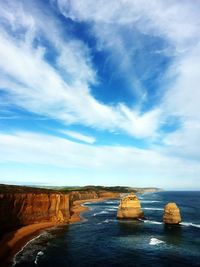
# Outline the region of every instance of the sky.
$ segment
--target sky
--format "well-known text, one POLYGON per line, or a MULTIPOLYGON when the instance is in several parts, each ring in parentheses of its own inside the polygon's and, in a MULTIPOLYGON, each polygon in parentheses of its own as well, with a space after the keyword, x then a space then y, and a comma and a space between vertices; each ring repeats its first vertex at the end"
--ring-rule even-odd
POLYGON ((55 185, 105 185, 109 186, 118 185, 144 187, 159 187, 172 190, 187 190, 200 189, 200 31, 200 1, 192 0, 63 0, 0 0, 0 175, 0 183, 55 185))

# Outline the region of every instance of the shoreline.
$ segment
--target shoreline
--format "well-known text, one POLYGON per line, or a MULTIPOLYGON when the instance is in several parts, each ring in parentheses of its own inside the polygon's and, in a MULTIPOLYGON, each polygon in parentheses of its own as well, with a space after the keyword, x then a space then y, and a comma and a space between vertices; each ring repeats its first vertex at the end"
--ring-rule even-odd
POLYGON ((108 197, 104 197, 102 198, 92 199, 78 200, 73 202, 73 207, 72 205, 71 210, 73 213, 69 221, 70 224, 75 223, 80 221, 85 220, 84 217, 81 216, 81 214, 89 210, 90 209, 86 206, 83 206, 84 203, 89 202, 99 202, 110 199, 117 199, 115 198, 108 197))
POLYGON ((1 240, 0 243, 1 250, 0 251, 0 257, 2 261, 2 267, 7 267, 12 266, 15 255, 31 240, 40 234, 43 230, 51 228, 60 224, 52 222, 41 222, 43 223, 30 224, 32 225, 25 226, 4 235, 1 240))
POLYGON ((40 235, 42 231, 61 225, 66 225, 76 223, 81 221, 85 219, 80 215, 84 212, 88 211, 90 209, 87 207, 82 205, 87 202, 99 202, 110 199, 115 199, 117 198, 103 197, 103 198, 91 199, 80 200, 74 201, 72 206, 71 209, 72 213, 73 213, 70 218, 69 221, 60 223, 50 222, 43 222, 24 226, 16 230, 11 232, 4 235, 0 241, 0 250, 1 266, 4 267, 8 267, 12 266, 15 255, 21 251, 26 245, 29 242, 33 239, 40 235))

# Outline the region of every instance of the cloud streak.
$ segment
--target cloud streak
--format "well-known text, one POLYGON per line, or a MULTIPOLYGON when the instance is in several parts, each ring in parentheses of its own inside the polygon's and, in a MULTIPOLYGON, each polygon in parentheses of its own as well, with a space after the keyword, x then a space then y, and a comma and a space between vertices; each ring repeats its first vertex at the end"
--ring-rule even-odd
MULTIPOLYGON (((39 24, 33 14, 26 14, 27 10, 23 6, 16 12, 21 15, 22 20, 17 20, 17 30, 13 29, 14 33, 18 36, 14 38, 1 27, 0 34, 1 43, 0 46, 0 67, 3 74, 0 84, 2 89, 9 94, 10 101, 14 104, 28 110, 60 121, 66 124, 79 123, 99 129, 104 129, 110 131, 123 131, 138 138, 153 136, 158 126, 159 112, 158 110, 143 114, 138 110, 131 109, 120 103, 116 106, 108 106, 97 101, 90 93, 90 85, 96 81, 95 74, 95 70, 92 68, 90 55, 87 48, 78 40, 74 40, 69 42, 64 41, 59 33, 59 29, 53 19, 42 16, 38 12, 38 18, 45 20, 39 24), (55 66, 51 65, 45 58, 47 53, 47 48, 41 45, 34 47, 34 41, 38 40, 38 35, 42 32, 45 36, 58 53, 55 66), (48 36, 50 35, 39 26, 42 24, 53 25, 54 31, 58 30, 58 34, 53 34, 53 40, 48 36), (28 16, 30 23, 25 24, 23 18, 28 16), (23 34, 17 35, 17 31, 22 31, 23 27, 23 34), (148 127, 142 126, 144 120, 148 127), (28 25, 31 24, 31 31, 28 25), (13 64, 9 64, 12 60, 13 64)), ((4 14, 5 21, 10 26, 13 22, 14 13, 17 8, 10 6, 9 13, 4 14)))
MULTIPOLYGON (((156 130, 166 121, 168 116, 174 116, 180 119, 182 127, 175 132, 168 135, 162 136, 163 142, 167 147, 171 153, 175 153, 185 157, 187 153, 190 157, 199 160, 199 156, 198 152, 195 148, 194 142, 200 134, 199 129, 199 92, 198 87, 200 83, 200 77, 199 73, 200 65, 200 41, 199 32, 200 20, 199 16, 200 4, 195 1, 167 1, 158 0, 148 1, 120 1, 97 1, 95 2, 90 0, 69 2, 68 0, 59 0, 57 3, 61 13, 70 18, 92 23, 94 32, 99 42, 99 47, 103 49, 107 48, 110 52, 124 56, 119 57, 119 66, 122 57, 127 64, 122 64, 128 76, 134 77, 134 73, 130 75, 131 70, 134 70, 134 57, 130 60, 130 52, 132 47, 137 47, 135 38, 125 35, 121 29, 128 29, 132 28, 132 34, 135 29, 146 36, 162 38, 166 42, 165 47, 158 52, 171 57, 171 64, 165 74, 163 80, 165 91, 162 92, 162 97, 160 102, 157 106, 161 115, 156 122, 157 124, 156 130), (127 39, 129 39, 129 45, 127 49, 127 39)), ((136 76, 133 80, 137 94, 139 92, 140 100, 145 102, 145 92, 149 90, 141 85, 141 80, 138 85, 138 81, 136 76)), ((163 90, 161 84, 159 90, 163 90)))
POLYGON ((60 131, 60 132, 76 140, 82 141, 86 143, 92 144, 96 142, 94 141, 96 141, 94 137, 78 133, 79 132, 76 132, 68 130, 64 130, 60 131))
POLYGON ((16 132, 11 134, 0 134, 0 142, 1 150, 0 161, 1 163, 10 162, 28 164, 32 163, 40 165, 49 165, 69 169, 73 169, 85 171, 89 171, 91 175, 95 178, 98 173, 104 175, 110 173, 111 176, 120 175, 126 180, 132 178, 132 184, 138 176, 145 180, 145 184, 149 184, 149 179, 153 185, 157 183, 161 185, 166 183, 166 180, 177 182, 185 177, 194 179, 198 178, 200 169, 199 164, 191 161, 176 158, 178 157, 165 156, 153 150, 139 149, 131 147, 113 146, 94 146, 73 142, 67 139, 43 134, 37 134, 30 132, 16 132), (159 183, 157 177, 163 177, 161 178, 159 183), (176 169, 176 173, 174 173, 174 169, 176 169))
MULTIPOLYGON (((100 172, 122 172, 127 178, 132 173, 145 179, 149 176, 167 179, 171 182, 173 175, 178 179, 197 178, 200 170, 197 163, 200 159, 199 148, 200 124, 199 94, 200 74, 200 38, 199 34, 200 20, 200 3, 192 0, 176 1, 154 0, 150 1, 140 0, 96 0, 51 0, 47 6, 40 1, 22 1, 18 3, 14 1, 4 1, 1 6, 0 15, 0 93, 3 97, 0 101, 1 113, 15 115, 13 106, 59 123, 59 129, 53 129, 54 133, 58 133, 60 128, 65 129, 58 134, 65 134, 66 138, 24 131, 8 134, 5 129, 0 135, 1 152, 1 161, 51 165, 63 168, 77 168, 83 170, 93 170, 93 174, 100 172), (106 52, 113 68, 112 74, 121 75, 128 84, 132 99, 127 99, 127 103, 120 101, 114 104, 110 104, 95 97, 93 89, 102 83, 93 54, 106 52), (69 125, 81 126, 99 133, 120 133, 132 140, 141 139, 149 146, 144 149, 120 145, 112 146, 97 146, 98 136, 66 130, 69 125), (76 25, 87 25, 89 33, 95 40, 94 48, 77 34, 70 33, 69 20, 76 25), (174 130, 170 130, 170 117, 180 122, 174 130), (70 141, 67 137, 74 139, 78 143, 70 141), (156 83, 150 84, 155 79, 156 83)), ((118 94, 118 87, 114 93, 118 94)))

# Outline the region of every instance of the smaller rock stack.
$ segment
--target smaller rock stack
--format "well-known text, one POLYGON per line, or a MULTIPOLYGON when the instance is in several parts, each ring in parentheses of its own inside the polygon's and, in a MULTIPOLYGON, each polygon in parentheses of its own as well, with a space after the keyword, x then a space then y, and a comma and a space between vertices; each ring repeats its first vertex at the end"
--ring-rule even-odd
POLYGON ((144 216, 142 209, 141 211, 141 206, 139 201, 136 195, 134 194, 129 194, 120 200, 120 204, 118 208, 117 217, 119 219, 132 219, 143 218, 144 216))
POLYGON ((181 222, 181 218, 180 211, 176 204, 177 203, 169 203, 165 206, 163 218, 163 222, 166 224, 179 224, 181 222))

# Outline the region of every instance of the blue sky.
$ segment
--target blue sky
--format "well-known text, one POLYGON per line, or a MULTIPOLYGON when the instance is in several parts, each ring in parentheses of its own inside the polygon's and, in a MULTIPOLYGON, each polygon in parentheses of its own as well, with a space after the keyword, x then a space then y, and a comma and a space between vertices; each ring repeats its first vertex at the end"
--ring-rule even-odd
POLYGON ((0 183, 32 183, 50 185, 86 185, 90 184, 103 185, 155 186, 170 189, 200 189, 200 109, 199 105, 200 93, 199 89, 200 79, 200 37, 199 33, 200 19, 200 2, 191 0, 177 1, 153 0, 149 1, 125 0, 72 0, 34 0, 9 1, 1 1, 0 20, 0 183))

